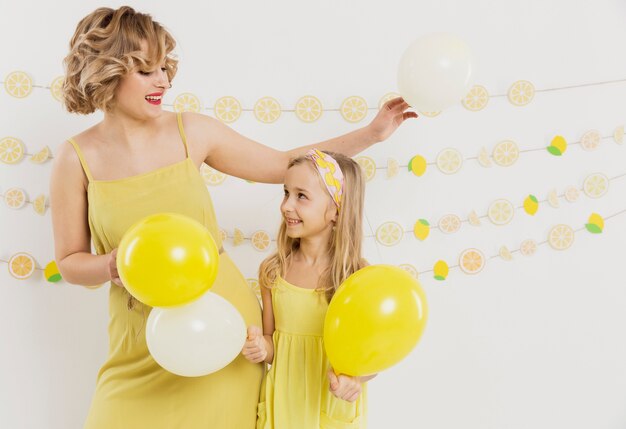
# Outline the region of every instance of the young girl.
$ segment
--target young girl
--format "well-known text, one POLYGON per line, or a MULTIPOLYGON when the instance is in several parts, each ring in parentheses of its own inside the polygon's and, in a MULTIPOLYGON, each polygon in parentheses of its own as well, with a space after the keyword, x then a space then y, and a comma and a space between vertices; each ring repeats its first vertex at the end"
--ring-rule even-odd
POLYGON ((363 383, 369 379, 335 374, 325 354, 323 342, 323 326, 328 304, 339 285, 351 274, 367 265, 361 254, 364 181, 359 165, 347 156, 312 149, 306 155, 290 160, 284 183, 285 194, 281 207, 282 220, 277 241, 277 252, 262 262, 259 273, 263 303, 263 333, 259 327, 251 326, 242 353, 251 362, 267 362, 272 366, 264 381, 259 405, 257 428, 269 429, 358 428, 364 427, 365 393, 363 383))

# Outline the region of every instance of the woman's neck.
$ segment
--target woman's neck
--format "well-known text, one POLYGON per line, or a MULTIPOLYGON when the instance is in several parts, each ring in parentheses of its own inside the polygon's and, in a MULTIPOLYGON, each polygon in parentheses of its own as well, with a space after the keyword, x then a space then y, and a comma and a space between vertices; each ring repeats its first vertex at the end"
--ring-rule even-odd
POLYGON ((139 142, 143 142, 150 141, 154 136, 157 129, 155 125, 157 121, 151 120, 152 121, 141 120, 119 113, 105 113, 103 121, 99 125, 99 134, 104 141, 113 142, 129 147, 134 146, 139 142))

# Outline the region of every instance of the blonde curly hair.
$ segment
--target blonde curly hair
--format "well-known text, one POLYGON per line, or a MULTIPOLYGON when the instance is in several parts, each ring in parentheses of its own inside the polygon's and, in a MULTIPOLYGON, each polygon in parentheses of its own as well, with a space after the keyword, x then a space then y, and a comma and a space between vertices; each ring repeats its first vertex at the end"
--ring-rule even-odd
POLYGON ((124 6, 117 9, 99 8, 80 21, 70 42, 70 51, 64 60, 65 76, 62 90, 64 105, 69 112, 84 114, 92 113, 97 109, 110 112, 114 105, 114 94, 122 76, 138 70, 149 71, 164 66, 170 82, 177 72, 177 61, 172 53, 176 44, 170 33, 149 15, 136 12, 132 7, 124 6))

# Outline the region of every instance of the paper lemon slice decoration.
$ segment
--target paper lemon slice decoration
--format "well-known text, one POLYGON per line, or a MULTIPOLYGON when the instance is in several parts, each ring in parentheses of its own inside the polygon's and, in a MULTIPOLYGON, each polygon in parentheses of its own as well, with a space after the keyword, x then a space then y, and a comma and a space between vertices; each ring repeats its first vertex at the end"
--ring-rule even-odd
POLYGON ((514 207, 509 201, 504 199, 494 201, 489 207, 488 212, 488 217, 493 224, 498 225, 504 225, 509 223, 513 219, 514 213, 514 207))
POLYGON ((62 277, 58 269, 57 265, 55 261, 50 261, 52 262, 48 263, 44 269, 44 275, 47 281, 50 282, 54 283, 59 281, 63 278, 62 277))
POLYGON ((40 195, 32 202, 34 211, 38 214, 40 215, 44 215, 46 210, 46 198, 44 194, 40 195))
POLYGON ((388 158, 387 163, 387 170, 386 174, 387 178, 391 178, 397 175, 399 171, 399 166, 398 161, 392 158, 388 158))
POLYGON ((7 206, 13 209, 19 209, 23 207, 27 200, 25 192, 19 188, 11 188, 6 191, 4 196, 5 202, 7 206))
POLYGON ((51 152, 48 146, 45 146, 45 147, 35 154, 31 156, 30 161, 34 163, 39 164, 43 163, 49 159, 50 157, 51 152))
POLYGON ((585 180, 583 184, 583 189, 586 195, 591 198, 599 198, 603 196, 608 192, 609 184, 609 180, 604 174, 600 173, 596 173, 588 176, 585 180))
POLYGON ((562 224, 554 227, 550 230, 548 237, 548 243, 553 249, 558 250, 565 250, 571 246, 574 240, 574 230, 567 225, 562 224))
POLYGON ((374 177, 376 173, 376 165, 373 159, 365 156, 361 156, 354 159, 360 165, 364 175, 366 182, 371 181, 374 177))
POLYGON ((235 98, 231 96, 220 97, 215 103, 214 106, 214 112, 216 117, 221 121, 225 123, 231 123, 235 121, 240 118, 242 111, 241 105, 239 101, 235 98))
POLYGON ((423 241, 429 236, 430 232, 430 226, 429 222, 425 219, 420 219, 415 223, 413 233, 414 231, 414 236, 421 241, 423 241))
POLYGON ((201 108, 201 104, 199 98, 193 94, 189 93, 182 93, 175 98, 173 106, 176 112, 200 112, 201 108))
POLYGON ((414 266, 410 264, 400 264, 398 267, 408 272, 413 278, 417 280, 419 276, 418 273, 417 269, 414 266))
POLYGON ((510 102, 514 105, 519 106, 524 106, 530 103, 534 97, 535 93, 535 89, 532 83, 524 80, 520 80, 513 83, 508 92, 508 98, 510 102))
POLYGON ((558 192, 554 189, 548 192, 547 200, 550 206, 554 208, 558 208, 560 205, 557 193, 558 192))
POLYGON ((262 303, 262 298, 260 286, 259 281, 255 278, 248 278, 246 280, 251 290, 253 291, 260 303, 262 303))
POLYGON ((567 187, 564 193, 565 198, 568 202, 572 203, 577 201, 580 195, 580 191, 575 187, 574 186, 570 186, 568 187, 567 187))
POLYGON ((525 199, 523 203, 523 207, 525 212, 530 215, 533 216, 537 213, 539 207, 539 203, 537 199, 534 195, 530 194, 525 199))
POLYGON ((233 234, 233 245, 236 246, 237 246, 243 243, 245 238, 243 232, 239 229, 235 228, 233 234))
POLYGON ((597 149, 600 144, 602 136, 598 130, 590 130, 585 133, 581 138, 580 143, 582 148, 587 151, 591 151, 597 149))
POLYGON ((359 96, 352 96, 345 99, 341 105, 340 110, 342 116, 345 120, 349 122, 354 123, 358 122, 364 119, 366 115, 368 110, 366 100, 359 96))
POLYGON ((215 186, 219 185, 224 182, 227 176, 223 173, 222 173, 215 169, 203 163, 200 170, 205 183, 210 186, 215 186))
POLYGON ((513 255, 512 254, 506 246, 502 246, 499 251, 499 255, 502 259, 506 261, 510 261, 513 259, 513 255))
POLYGON ((484 267, 486 262, 484 254, 478 249, 471 248, 463 251, 459 257, 459 266, 462 271, 467 274, 476 274, 481 271, 484 267))
POLYGON ((529 256, 533 255, 536 251, 537 249, 537 245, 535 241, 531 239, 530 239, 523 241, 520 246, 520 253, 524 256, 529 256))
POLYGON ((252 245, 256 250, 260 251, 264 251, 268 249, 271 241, 270 237, 268 233, 264 231, 256 231, 251 237, 251 241, 252 245))
POLYGON ((437 166, 442 173, 447 174, 453 174, 460 170, 463 163, 463 159, 461 154, 456 149, 448 148, 441 151, 438 155, 436 161, 437 166))
POLYGON ((623 144, 624 138, 624 126, 619 126, 614 130, 613 137, 614 141, 618 144, 623 144))
POLYGON ((304 122, 309 123, 317 121, 321 116, 323 112, 322 105, 319 99, 313 96, 305 96, 300 98, 296 104, 295 112, 297 117, 304 122))
POLYGON ((475 226, 480 226, 481 224, 480 218, 476 212, 477 211, 472 210, 469 215, 468 217, 468 221, 470 225, 475 226))
POLYGON ((427 163, 424 157, 420 155, 416 155, 412 157, 408 164, 408 170, 418 177, 422 176, 425 172, 427 168, 427 163))
POLYGON ((437 280, 442 281, 446 279, 449 273, 449 269, 448 265, 445 261, 441 260, 440 260, 435 263, 433 270, 434 274, 434 278, 437 280))
POLYGON ((483 109, 487 105, 489 100, 489 96, 488 92, 484 86, 476 85, 470 89, 468 93, 462 101, 463 106, 467 109, 471 111, 478 111, 483 109))
POLYGON ((585 224, 586 229, 590 232, 596 234, 602 233, 604 228, 604 220, 602 216, 596 213, 592 213, 589 218, 587 224, 585 224))
POLYGON ((272 123, 276 121, 281 115, 281 109, 280 105, 277 100, 271 97, 263 97, 257 101, 254 107, 254 113, 256 117, 260 122, 267 123, 272 123))
POLYGON ((519 149, 517 144, 513 141, 507 140, 499 143, 495 146, 492 153, 492 157, 495 163, 500 166, 507 167, 511 166, 518 160, 519 156, 519 149))
POLYGON ((32 275, 35 269, 35 262, 33 258, 27 253, 17 253, 10 258, 8 265, 9 273, 15 278, 21 280, 26 279, 32 275))
POLYGON ((478 156, 477 159, 480 165, 487 168, 492 166, 492 162, 486 149, 483 146, 480 151, 478 156))
POLYGON ((0 142, 0 160, 7 164, 14 164, 20 161, 23 157, 25 152, 25 148, 23 143, 19 140, 15 138, 11 137, 4 137, 0 142))
POLYGON ((51 83, 50 86, 50 90, 51 94, 56 101, 62 102, 62 88, 64 81, 64 77, 62 76, 58 76, 60 77, 56 77, 51 83))
POLYGON ((567 143, 564 137, 557 135, 552 140, 550 145, 546 148, 549 153, 555 156, 561 156, 567 149, 567 143))
POLYGON ((218 232, 219 232, 220 240, 223 243, 227 240, 228 236, 226 230, 220 228, 218 232))
POLYGON ((24 72, 20 71, 16 71, 9 74, 5 79, 4 85, 7 92, 12 96, 18 98, 23 98, 27 96, 32 92, 33 84, 32 79, 24 72))
POLYGON ((401 95, 395 92, 391 92, 386 94, 380 99, 378 106, 379 110, 384 106, 384 104, 393 99, 401 97, 401 95))
POLYGON ((402 238, 403 234, 403 230, 401 226, 394 222, 386 222, 379 226, 376 232, 376 240, 381 244, 387 246, 393 246, 399 243, 402 238))
POLYGON ((438 228, 444 233, 449 234, 457 232, 461 226, 461 220, 458 215, 453 214, 449 214, 444 216, 439 220, 438 224, 438 228))

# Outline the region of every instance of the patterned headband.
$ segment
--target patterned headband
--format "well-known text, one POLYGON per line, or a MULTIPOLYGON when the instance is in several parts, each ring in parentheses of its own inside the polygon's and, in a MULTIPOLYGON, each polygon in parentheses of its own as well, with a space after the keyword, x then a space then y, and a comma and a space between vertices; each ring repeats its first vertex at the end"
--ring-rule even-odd
POLYGON ((314 162, 315 166, 323 181, 327 189, 338 209, 340 208, 343 191, 344 177, 342 172, 336 160, 329 155, 324 153, 319 150, 314 148, 307 152, 305 156, 314 162))

